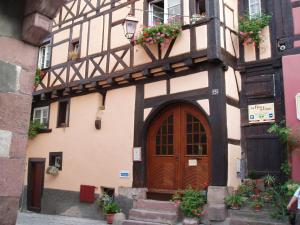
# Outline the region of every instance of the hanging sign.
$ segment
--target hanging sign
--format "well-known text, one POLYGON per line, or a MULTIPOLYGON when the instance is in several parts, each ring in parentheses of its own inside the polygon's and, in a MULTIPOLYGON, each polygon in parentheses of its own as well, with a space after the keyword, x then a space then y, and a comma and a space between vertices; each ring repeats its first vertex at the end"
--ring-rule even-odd
POLYGON ((248 105, 248 115, 249 123, 260 123, 271 122, 275 122, 274 103, 268 103, 264 104, 248 105))
POLYGON ((299 92, 296 96, 296 111, 297 119, 300 120, 300 94, 299 92))
POLYGON ((141 154, 141 147, 134 147, 133 150, 133 161, 136 161, 134 162, 138 161, 142 161, 141 154))

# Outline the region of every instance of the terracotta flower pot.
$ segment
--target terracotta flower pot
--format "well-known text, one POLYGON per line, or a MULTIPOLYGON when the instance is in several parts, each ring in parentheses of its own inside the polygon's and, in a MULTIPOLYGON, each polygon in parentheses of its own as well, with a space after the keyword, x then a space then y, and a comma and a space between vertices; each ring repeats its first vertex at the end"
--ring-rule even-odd
POLYGON ((107 223, 109 224, 113 224, 114 214, 107 214, 106 217, 107 223))
POLYGON ((262 207, 263 206, 257 205, 255 207, 254 205, 254 210, 257 212, 261 211, 262 207))

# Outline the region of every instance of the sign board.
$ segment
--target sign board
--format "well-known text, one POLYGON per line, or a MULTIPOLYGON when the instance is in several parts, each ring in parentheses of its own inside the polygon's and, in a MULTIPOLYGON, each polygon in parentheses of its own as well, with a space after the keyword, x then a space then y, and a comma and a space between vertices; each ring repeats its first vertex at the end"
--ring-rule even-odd
POLYGON ((128 178, 129 176, 129 171, 127 170, 121 170, 119 175, 121 179, 122 178, 128 178))
POLYGON ((274 122, 275 120, 274 103, 268 103, 264 104, 248 105, 248 117, 249 123, 257 123, 274 122))
POLYGON ((141 147, 134 147, 133 150, 133 161, 142 161, 141 154, 141 147))
POLYGON ((191 166, 197 166, 197 160, 195 159, 191 159, 189 160, 188 161, 188 165, 191 166))
POLYGON ((296 111, 297 119, 300 120, 300 94, 299 92, 296 96, 296 111))

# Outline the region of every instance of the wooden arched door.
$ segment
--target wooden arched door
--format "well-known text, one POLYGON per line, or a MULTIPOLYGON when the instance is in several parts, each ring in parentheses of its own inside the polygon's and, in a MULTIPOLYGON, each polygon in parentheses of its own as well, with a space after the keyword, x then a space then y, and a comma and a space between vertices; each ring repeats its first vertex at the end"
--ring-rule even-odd
POLYGON ((147 186, 150 191, 172 191, 186 188, 190 186, 195 189, 202 189, 205 185, 209 183, 210 175, 210 163, 211 141, 211 135, 210 128, 206 119, 194 106, 186 104, 177 104, 169 107, 161 112, 151 124, 148 129, 147 142, 147 186))

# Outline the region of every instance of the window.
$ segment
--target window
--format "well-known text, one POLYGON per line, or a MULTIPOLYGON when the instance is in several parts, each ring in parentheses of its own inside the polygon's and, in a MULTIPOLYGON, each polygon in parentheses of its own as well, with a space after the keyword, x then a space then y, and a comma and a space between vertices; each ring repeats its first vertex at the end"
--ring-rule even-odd
POLYGON ((69 100, 63 100, 65 101, 60 101, 58 107, 58 114, 57 123, 57 127, 67 127, 69 124, 69 100))
POLYGON ((49 166, 54 166, 58 168, 60 170, 62 170, 62 154, 63 156, 62 152, 50 152, 49 155, 49 166))
POLYGON ((173 155, 174 151, 174 117, 175 116, 171 115, 164 121, 163 122, 156 135, 156 155, 173 155))
POLYGON ((38 68, 41 69, 45 69, 50 67, 50 58, 51 52, 50 41, 47 42, 40 47, 39 51, 38 64, 38 68))
POLYGON ((44 127, 48 127, 49 115, 49 106, 44 106, 46 107, 42 107, 34 108, 33 113, 33 122, 38 122, 44 125, 44 127))
POLYGON ((206 11, 205 0, 196 0, 196 6, 195 4, 196 14, 205 15, 206 13, 206 11))
POLYGON ((73 39, 69 50, 69 59, 71 60, 75 60, 79 58, 80 56, 80 44, 79 39, 75 39, 74 41, 73 39))
POLYGON ((149 4, 149 26, 153 26, 158 23, 168 23, 176 21, 181 21, 181 0, 154 0, 156 1, 151 1, 149 4))
POLYGON ((261 15, 261 0, 249 0, 249 13, 250 19, 254 18, 261 15))

